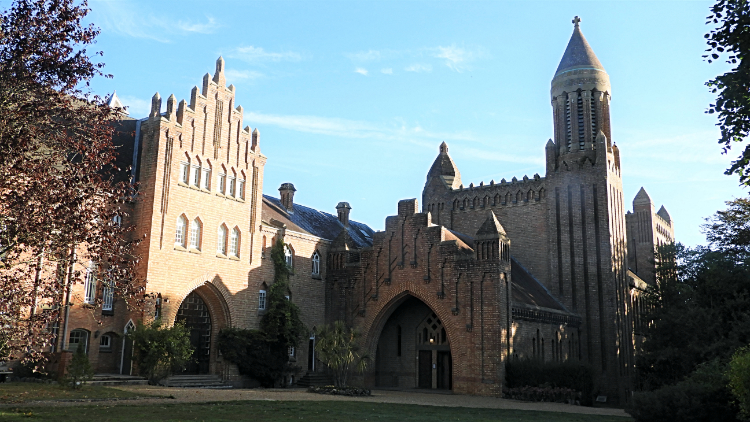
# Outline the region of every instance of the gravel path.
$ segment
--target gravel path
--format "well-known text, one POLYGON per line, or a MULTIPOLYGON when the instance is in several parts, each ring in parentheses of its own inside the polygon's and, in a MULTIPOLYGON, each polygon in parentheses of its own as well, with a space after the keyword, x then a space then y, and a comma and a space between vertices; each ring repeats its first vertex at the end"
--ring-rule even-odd
MULTIPOLYGON (((218 401, 257 400, 290 401, 355 401, 457 407, 510 409, 619 416, 629 417, 622 409, 575 406, 557 403, 527 402, 489 397, 471 396, 446 393, 434 393, 407 391, 373 390, 371 397, 346 397, 309 393, 304 389, 229 389, 171 388, 145 385, 147 386, 123 386, 113 387, 139 394, 164 396, 173 398, 145 398, 134 400, 98 400, 94 402, 98 405, 122 405, 129 406, 138 405, 192 403, 218 401)), ((25 403, 20 406, 80 406, 94 401, 62 402, 37 402, 25 403)))

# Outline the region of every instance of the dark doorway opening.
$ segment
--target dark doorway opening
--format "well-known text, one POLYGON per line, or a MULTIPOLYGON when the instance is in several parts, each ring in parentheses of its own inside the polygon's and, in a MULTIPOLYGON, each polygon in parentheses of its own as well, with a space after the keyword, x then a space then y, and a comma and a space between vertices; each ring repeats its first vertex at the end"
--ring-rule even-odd
POLYGON ((314 353, 315 339, 316 338, 312 337, 309 339, 308 352, 308 371, 313 371, 315 370, 314 359, 314 353))
POLYGON ((183 322, 190 332, 190 338, 191 346, 194 350, 193 357, 185 369, 184 374, 208 374, 209 370, 211 339, 211 331, 212 327, 210 314, 206 305, 202 298, 197 293, 193 292, 185 298, 178 311, 176 322, 183 322))
POLYGON ((451 355, 450 351, 437 351, 437 389, 452 389, 452 362, 451 355))
POLYGON ((419 357, 418 388, 432 388, 432 350, 419 350, 419 357))

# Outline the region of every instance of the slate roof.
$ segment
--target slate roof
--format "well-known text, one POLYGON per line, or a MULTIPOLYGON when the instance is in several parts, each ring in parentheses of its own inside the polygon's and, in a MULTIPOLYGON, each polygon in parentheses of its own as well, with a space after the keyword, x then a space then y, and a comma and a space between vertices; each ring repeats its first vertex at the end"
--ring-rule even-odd
MULTIPOLYGON (((340 234, 343 227, 337 216, 295 203, 291 214, 282 206, 279 199, 263 194, 262 219, 269 223, 273 219, 286 225, 287 229, 298 232, 307 233, 320 238, 332 241, 340 234)), ((362 223, 350 220, 349 224, 348 233, 357 248, 372 246, 372 236, 374 232, 370 227, 362 223)))
POLYGON ((565 71, 577 69, 597 69, 603 71, 605 70, 603 66, 598 59, 582 33, 578 24, 576 24, 572 35, 562 58, 556 71, 555 76, 565 71))
POLYGON ((537 307, 541 307, 565 312, 569 313, 567 309, 549 293, 546 288, 527 271, 515 258, 511 257, 511 268, 512 296, 513 304, 523 304, 537 307))

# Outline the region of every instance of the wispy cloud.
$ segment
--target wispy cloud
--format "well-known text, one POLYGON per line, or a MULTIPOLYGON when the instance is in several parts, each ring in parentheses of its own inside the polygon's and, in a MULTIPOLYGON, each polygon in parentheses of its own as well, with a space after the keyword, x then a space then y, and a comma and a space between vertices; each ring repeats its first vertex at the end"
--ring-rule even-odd
POLYGON ((364 62, 371 61, 377 61, 381 60, 382 56, 380 51, 374 50, 370 50, 366 52, 350 53, 345 53, 346 57, 354 61, 364 62))
POLYGON ((392 68, 383 68, 382 70, 381 68, 381 73, 386 74, 393 74, 393 72, 392 68))
POLYGON ((175 36, 197 33, 205 34, 210 33, 222 25, 214 17, 207 15, 202 19, 197 20, 189 19, 175 19, 167 15, 156 15, 134 5, 128 1, 95 1, 91 3, 94 17, 105 33, 113 33, 129 37, 149 39, 165 43, 171 42, 175 36))
POLYGON ((226 80, 252 80, 260 78, 264 76, 264 74, 260 72, 255 71, 243 70, 227 69, 225 72, 226 80))
POLYGON ((461 72, 470 68, 468 63, 472 61, 477 57, 483 54, 482 50, 471 51, 452 45, 447 47, 439 46, 436 48, 436 52, 434 53, 434 57, 444 60, 445 65, 456 72, 461 72))
POLYGON ((432 70, 432 65, 428 64, 414 64, 407 66, 404 70, 408 72, 414 72, 418 73, 425 72, 431 72, 432 70))
POLYGON ((304 115, 278 115, 253 112, 246 112, 244 118, 253 124, 274 126, 305 133, 310 133, 354 139, 366 138, 384 141, 403 141, 425 146, 434 147, 437 140, 447 140, 476 141, 475 137, 471 133, 463 132, 456 132, 452 133, 427 131, 418 124, 409 125, 401 121, 395 121, 390 124, 377 124, 369 122, 344 119, 304 115))
POLYGON ((274 52, 266 51, 263 47, 247 46, 233 48, 227 55, 228 57, 242 60, 248 62, 253 62, 270 61, 274 62, 285 61, 298 61, 302 60, 302 55, 298 53, 290 51, 274 52))
POLYGON ((366 69, 362 68, 356 68, 354 72, 366 76, 368 75, 368 71, 366 69))

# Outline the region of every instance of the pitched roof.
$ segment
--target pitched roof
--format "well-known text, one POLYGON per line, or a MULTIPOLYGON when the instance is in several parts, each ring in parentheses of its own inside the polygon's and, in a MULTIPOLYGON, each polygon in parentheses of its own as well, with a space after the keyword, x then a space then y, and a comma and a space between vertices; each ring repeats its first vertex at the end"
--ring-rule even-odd
POLYGON ((513 257, 511 257, 512 300, 514 304, 522 304, 556 310, 565 312, 569 312, 560 302, 551 295, 549 291, 513 257))
POLYGON ((657 214, 658 215, 668 222, 672 223, 671 222, 671 217, 670 215, 664 206, 662 205, 657 214))
POLYGON ((476 238, 485 238, 490 237, 495 238, 507 235, 503 227, 498 220, 494 212, 490 210, 485 221, 479 229, 476 234, 476 238))
MULTIPOLYGON (((288 213, 281 204, 279 199, 263 194, 262 219, 267 222, 275 220, 286 225, 287 229, 312 235, 332 242, 341 232, 344 226, 334 215, 295 203, 292 213, 288 213)), ((370 227, 362 223, 350 220, 348 228, 348 234, 357 247, 372 246, 372 236, 374 232, 370 227)))
POLYGON ((648 204, 652 203, 650 196, 648 194, 643 187, 641 187, 634 199, 633 204, 640 203, 648 203, 648 204))
POLYGON ((580 26, 576 23, 573 32, 563 56, 555 73, 556 76, 566 71, 577 69, 594 69, 606 71, 595 54, 593 50, 580 30, 580 26))

